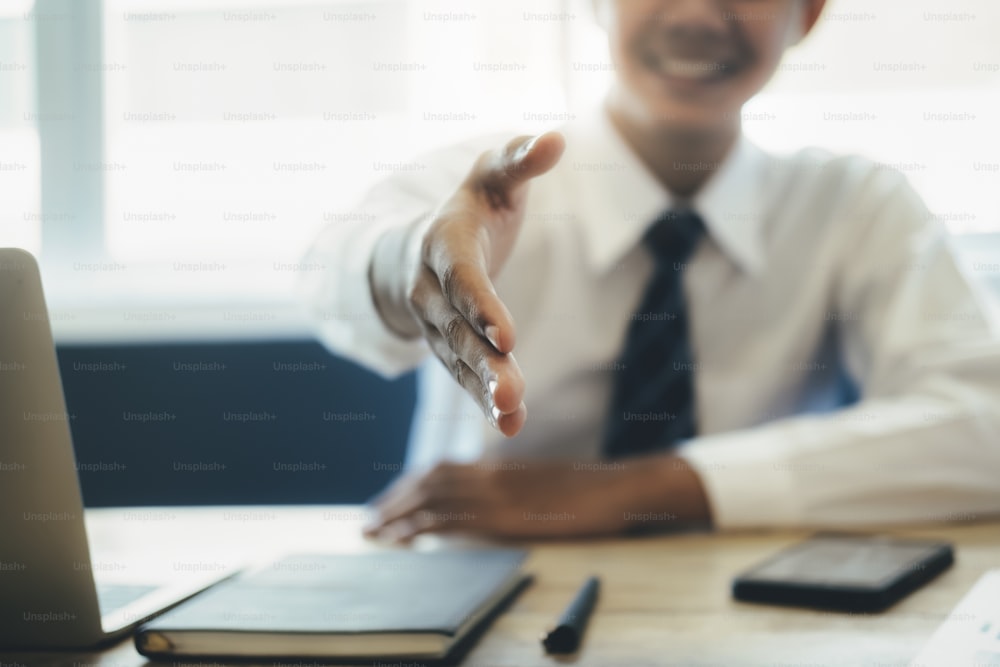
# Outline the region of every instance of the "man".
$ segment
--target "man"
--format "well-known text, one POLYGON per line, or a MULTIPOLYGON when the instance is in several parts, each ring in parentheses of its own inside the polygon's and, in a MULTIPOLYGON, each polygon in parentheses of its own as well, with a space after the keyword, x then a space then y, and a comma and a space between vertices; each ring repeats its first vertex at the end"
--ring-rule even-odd
POLYGON ((310 284, 312 304, 325 316, 321 335, 330 347, 390 377, 437 355, 423 368, 407 473, 378 498, 371 535, 405 540, 424 532, 463 530, 498 536, 562 536, 619 533, 635 527, 712 523, 717 528, 928 521, 1000 511, 1000 355, 985 299, 966 279, 947 247, 946 236, 902 176, 861 159, 808 151, 781 157, 764 153, 740 134, 741 107, 771 78, 786 48, 809 34, 825 0, 603 0, 596 3, 617 72, 615 84, 595 116, 534 138, 516 138, 494 151, 474 141, 430 156, 426 173, 397 176, 377 186, 361 206, 372 225, 327 230, 312 250, 331 268, 310 284), (476 404, 486 418, 468 418, 476 404))

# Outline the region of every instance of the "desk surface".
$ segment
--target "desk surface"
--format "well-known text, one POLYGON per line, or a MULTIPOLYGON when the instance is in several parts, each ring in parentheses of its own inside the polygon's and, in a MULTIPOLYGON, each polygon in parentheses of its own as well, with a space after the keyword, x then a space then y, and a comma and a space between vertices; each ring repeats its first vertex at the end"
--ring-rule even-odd
MULTIPOLYGON (((564 663, 593 666, 700 665, 831 665, 906 665, 982 573, 1000 565, 1000 522, 893 529, 891 534, 947 539, 956 545, 956 562, 953 568, 885 613, 877 615, 827 613, 752 605, 733 601, 728 591, 732 576, 783 547, 804 538, 808 532, 661 535, 622 539, 533 543, 527 568, 537 579, 486 632, 462 662, 473 667, 523 667, 564 663), (586 576, 594 572, 602 577, 601 597, 579 655, 558 659, 544 655, 538 635, 557 617, 586 576)), ((158 508, 146 510, 101 510, 88 513, 87 521, 95 563, 128 562, 130 574, 164 575, 170 571, 232 567, 290 552, 362 551, 380 547, 361 539, 358 529, 366 516, 359 507, 322 507, 158 508)), ((126 667, 145 664, 128 639, 99 653, 0 653, 0 664, 55 664, 126 667)), ((447 543, 475 541, 422 537, 412 548, 433 549, 447 543)))

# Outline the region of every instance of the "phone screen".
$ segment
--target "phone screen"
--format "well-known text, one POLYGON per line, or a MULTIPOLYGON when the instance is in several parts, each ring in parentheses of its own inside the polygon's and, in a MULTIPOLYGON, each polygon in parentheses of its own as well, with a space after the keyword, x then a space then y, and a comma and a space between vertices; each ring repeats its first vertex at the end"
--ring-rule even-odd
POLYGON ((768 581, 835 586, 879 587, 906 572, 926 567, 926 562, 942 548, 940 544, 897 541, 884 537, 820 535, 785 551, 743 575, 744 580, 768 581))

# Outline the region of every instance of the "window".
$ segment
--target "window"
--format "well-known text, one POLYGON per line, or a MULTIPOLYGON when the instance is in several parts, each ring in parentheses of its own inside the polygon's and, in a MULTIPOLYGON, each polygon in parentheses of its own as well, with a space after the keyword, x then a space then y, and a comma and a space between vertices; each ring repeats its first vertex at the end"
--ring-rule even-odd
POLYGON ((0 4, 0 202, 0 237, 2 244, 21 247, 37 253, 41 245, 40 164, 38 133, 39 118, 34 101, 34 74, 36 70, 34 54, 33 4, 30 0, 26 2, 10 1, 0 4))
MULTIPOLYGON (((424 150, 468 136, 504 127, 524 128, 524 109, 563 112, 566 103, 559 81, 562 24, 532 18, 558 8, 559 0, 482 1, 386 0, 305 0, 294 3, 252 0, 104 0, 100 16, 100 56, 79 56, 102 80, 91 93, 101 97, 103 145, 88 164, 103 180, 100 222, 87 228, 88 238, 97 239, 94 256, 84 257, 68 236, 44 247, 57 304, 76 312, 61 329, 70 337, 153 335, 228 335, 247 326, 235 311, 226 322, 210 316, 211 309, 267 311, 268 327, 255 323, 254 331, 305 330, 289 303, 300 257, 323 224, 350 216, 350 207, 366 189, 395 165, 424 150), (148 319, 122 321, 121 308, 153 310, 148 319), (99 323, 100 312, 112 313, 106 327, 99 323)), ((86 2, 86 11, 97 12, 98 3, 86 2)))
MULTIPOLYGON (((592 18, 589 0, 114 0, 7 0, 0 9, 0 230, 5 242, 41 252, 51 305, 68 313, 56 322, 56 334, 64 338, 231 335, 305 331, 289 299, 302 252, 324 223, 348 218, 352 202, 388 169, 431 147, 494 130, 538 132, 598 99, 610 79, 604 35, 592 18), (239 312, 268 313, 265 318, 242 317, 239 312)), ((995 195, 1000 177, 1000 56, 994 39, 1000 28, 1000 5, 993 0, 886 0, 831 0, 816 32, 788 54, 774 82, 745 109, 744 128, 754 140, 777 151, 818 144, 836 151, 859 152, 903 170, 950 229, 962 235, 1000 232, 1000 212, 995 195)))

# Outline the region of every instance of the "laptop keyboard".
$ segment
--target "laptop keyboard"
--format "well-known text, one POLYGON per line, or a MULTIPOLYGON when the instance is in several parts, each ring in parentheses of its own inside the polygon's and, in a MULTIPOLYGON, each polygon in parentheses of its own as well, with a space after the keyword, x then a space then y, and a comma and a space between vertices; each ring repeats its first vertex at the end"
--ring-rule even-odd
POLYGON ((122 608, 155 590, 157 586, 111 584, 97 584, 97 593, 99 605, 102 615, 115 611, 122 608))

